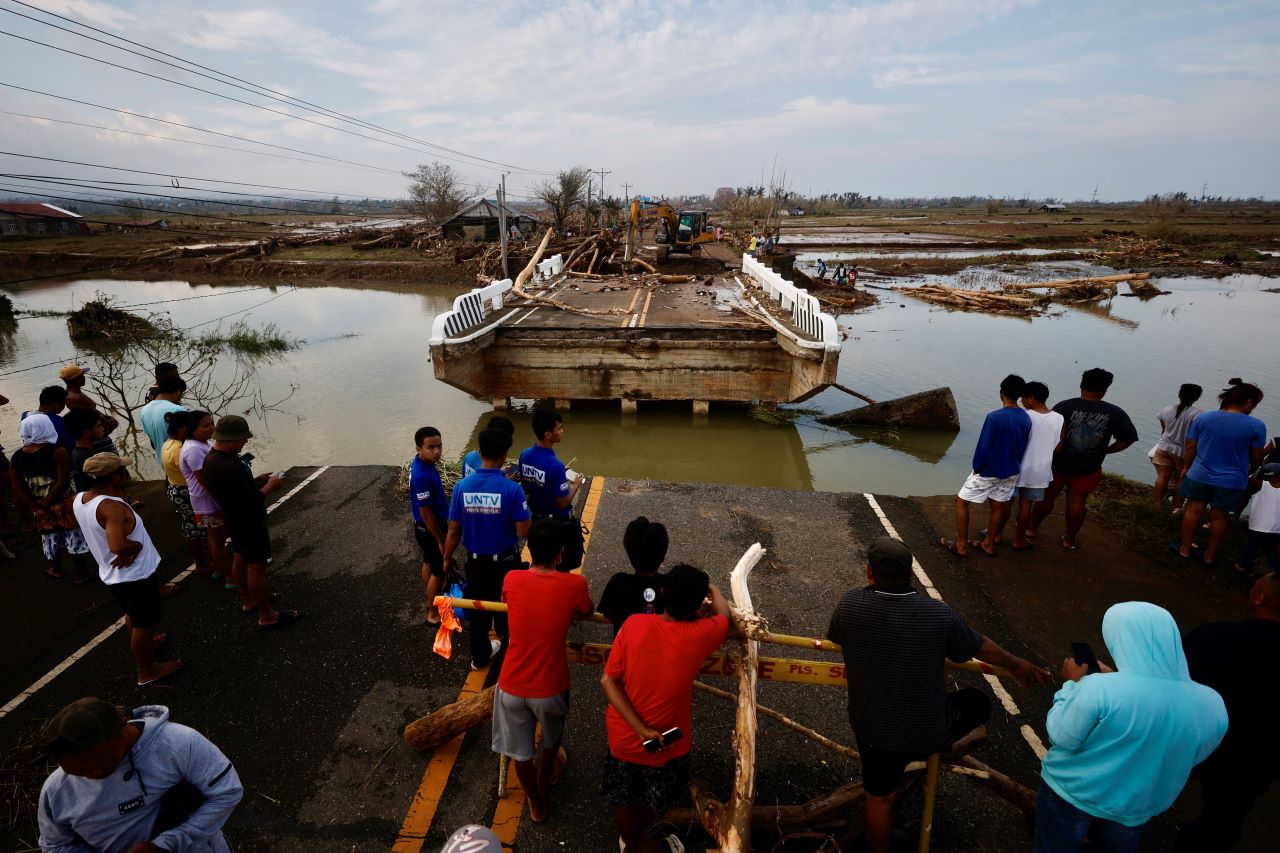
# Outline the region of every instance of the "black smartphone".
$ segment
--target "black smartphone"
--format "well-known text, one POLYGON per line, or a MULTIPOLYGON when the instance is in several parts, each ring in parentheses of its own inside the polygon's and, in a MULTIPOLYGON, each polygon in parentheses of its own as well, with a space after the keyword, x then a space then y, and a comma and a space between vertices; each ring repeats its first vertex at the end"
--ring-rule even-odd
POLYGON ((651 739, 643 741, 642 745, 646 752, 655 752, 668 746, 682 738, 682 733, 678 727, 674 727, 661 733, 661 739, 651 739))
POLYGON ((1072 655, 1077 664, 1086 666, 1089 674, 1095 674, 1101 671, 1096 657, 1089 644, 1082 642, 1071 642, 1072 655))

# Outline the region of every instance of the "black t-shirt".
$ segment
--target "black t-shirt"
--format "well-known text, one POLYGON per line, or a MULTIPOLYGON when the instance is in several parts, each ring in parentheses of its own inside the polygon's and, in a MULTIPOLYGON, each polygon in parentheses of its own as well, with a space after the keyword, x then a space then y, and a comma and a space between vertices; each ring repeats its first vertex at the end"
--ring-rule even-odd
POLYGON ((1280 706, 1280 681, 1275 677, 1280 671, 1280 622, 1252 617, 1242 622, 1205 624, 1187 633, 1183 646, 1192 679, 1218 692, 1224 700, 1230 722, 1226 736, 1210 760, 1242 774, 1253 774, 1254 769, 1269 774, 1280 759, 1280 742, 1276 737, 1275 715, 1280 706))
POLYGON ((868 587, 848 591, 842 596, 831 619, 827 637, 842 646, 848 684, 850 722, 857 737, 879 750, 925 755, 950 747, 952 722, 944 676, 944 660, 967 661, 981 649, 983 636, 968 626, 964 619, 947 605, 918 592, 884 592, 868 587))
POLYGON ((1138 434, 1130 418, 1121 408, 1105 401, 1075 398, 1061 401, 1052 408, 1064 417, 1064 436, 1061 450, 1053 457, 1053 473, 1068 476, 1081 476, 1091 474, 1101 469, 1107 448, 1114 439, 1131 442, 1137 441, 1138 434))
POLYGON ((614 574, 607 584, 601 596, 598 606, 598 611, 612 618, 615 638, 626 619, 632 615, 648 612, 662 614, 665 610, 660 592, 665 575, 658 573, 646 575, 620 572, 614 574))
POLYGON ((266 527, 265 497, 252 475, 238 456, 215 448, 209 451, 203 466, 205 488, 222 509, 229 527, 247 530, 266 527))
POLYGON ((94 448, 85 448, 77 446, 71 450, 71 469, 74 486, 77 492, 87 491, 90 487, 83 470, 84 463, 99 451, 94 448))

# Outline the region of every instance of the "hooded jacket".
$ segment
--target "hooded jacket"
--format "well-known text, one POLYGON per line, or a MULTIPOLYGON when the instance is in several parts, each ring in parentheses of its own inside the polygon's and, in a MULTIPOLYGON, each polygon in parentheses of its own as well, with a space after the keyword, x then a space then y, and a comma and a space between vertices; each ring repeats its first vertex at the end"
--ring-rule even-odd
POLYGON ((149 704, 134 710, 131 724, 143 726, 141 736, 110 777, 98 781, 66 774, 60 767, 51 774, 41 790, 39 809, 40 849, 46 853, 124 853, 137 843, 149 841, 170 853, 231 853, 220 830, 242 797, 243 789, 234 767, 216 746, 195 730, 169 721, 168 708, 149 704), (162 796, 184 781, 195 788, 204 801, 175 828, 156 832, 157 819, 161 816, 162 796))
POLYGON ((1228 718, 1223 700, 1214 690, 1191 681, 1176 622, 1165 609, 1145 602, 1127 602, 1111 606, 1103 618, 1103 637, 1118 672, 1092 674, 1065 684, 1056 694, 1046 722, 1052 746, 1042 763, 1042 780, 1066 801, 1090 815, 1132 827, 1140 826, 1170 807, 1183 788, 1193 767, 1203 761, 1218 745, 1227 730, 1228 718))

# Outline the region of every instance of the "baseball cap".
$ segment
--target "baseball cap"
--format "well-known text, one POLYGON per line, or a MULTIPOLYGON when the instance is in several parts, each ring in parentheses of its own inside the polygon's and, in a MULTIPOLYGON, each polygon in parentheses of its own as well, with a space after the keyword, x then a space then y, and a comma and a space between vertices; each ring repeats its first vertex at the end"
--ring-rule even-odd
POLYGON ((878 569, 885 560, 897 565, 901 571, 910 572, 912 567, 913 559, 911 551, 899 540, 889 537, 881 537, 871 542, 867 550, 867 561, 874 569, 878 569))
POLYGON ((491 829, 477 825, 467 825, 455 831, 450 837, 440 853, 501 853, 502 847, 500 840, 491 829))
POLYGON ((236 441, 249 439, 253 435, 249 429, 247 422, 243 417, 234 415, 222 416, 217 420, 212 438, 216 441, 236 441))
POLYGON ((44 750, 56 757, 78 754, 104 743, 118 732, 126 718, 124 711, 101 699, 89 697, 72 702, 61 709, 48 721, 41 735, 40 744, 44 750))
POLYGON ((72 363, 64 366, 59 370, 58 375, 61 380, 71 380, 87 374, 89 371, 76 364, 72 363))
POLYGON ((106 477, 118 470, 133 464, 133 460, 127 456, 123 456, 108 452, 102 452, 89 457, 83 464, 82 469, 85 474, 95 477, 106 477))
POLYGON ((1264 464, 1261 469, 1261 476, 1265 478, 1280 476, 1280 462, 1269 462, 1271 463, 1264 464))

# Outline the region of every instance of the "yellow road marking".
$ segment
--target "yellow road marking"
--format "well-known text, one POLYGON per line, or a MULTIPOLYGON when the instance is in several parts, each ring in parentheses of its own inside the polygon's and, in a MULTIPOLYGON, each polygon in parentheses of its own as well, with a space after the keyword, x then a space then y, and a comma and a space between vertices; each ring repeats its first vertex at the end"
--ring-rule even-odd
MULTIPOLYGON (((456 760, 465 735, 460 735, 451 741, 437 748, 434 752, 392 848, 393 853, 420 853, 444 793, 446 785, 456 760)), ((488 670, 470 671, 459 696, 459 700, 482 691, 488 670)))
MULTIPOLYGON (((507 776, 508 786, 505 795, 500 798, 496 806, 491 828, 505 847, 512 847, 515 842, 526 800, 526 795, 512 766, 507 776)), ((571 571, 575 574, 582 574, 590 541, 590 532, 597 514, 605 483, 605 477, 594 477, 584 503, 580 519, 585 528, 583 565, 571 571)))
POLYGON ((645 324, 653 294, 653 290, 650 290, 644 304, 638 323, 638 327, 643 327, 645 324))
POLYGON ((633 293, 632 299, 620 324, 620 328, 626 328, 632 319, 631 315, 638 300, 640 291, 637 288, 633 293))

